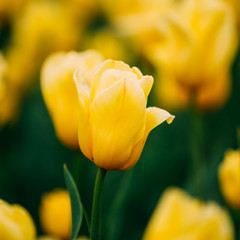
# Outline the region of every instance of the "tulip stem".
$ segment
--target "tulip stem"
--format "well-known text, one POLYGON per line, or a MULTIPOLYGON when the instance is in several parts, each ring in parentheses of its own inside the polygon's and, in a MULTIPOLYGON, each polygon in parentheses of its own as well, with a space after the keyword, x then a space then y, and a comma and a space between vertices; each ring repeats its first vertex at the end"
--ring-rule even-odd
POLYGON ((101 221, 101 208, 103 187, 104 179, 106 174, 106 170, 101 168, 98 168, 98 170, 95 183, 93 200, 92 211, 91 225, 90 238, 92 240, 98 240, 100 239, 101 221))
POLYGON ((198 113, 195 95, 193 95, 192 98, 192 105, 190 109, 190 116, 191 120, 190 127, 191 131, 190 132, 190 141, 192 160, 192 166, 191 170, 193 170, 192 173, 195 194, 200 198, 204 199, 204 191, 203 187, 204 187, 202 180, 203 178, 204 172, 203 151, 202 153, 203 148, 204 138, 204 129, 202 116, 198 113))

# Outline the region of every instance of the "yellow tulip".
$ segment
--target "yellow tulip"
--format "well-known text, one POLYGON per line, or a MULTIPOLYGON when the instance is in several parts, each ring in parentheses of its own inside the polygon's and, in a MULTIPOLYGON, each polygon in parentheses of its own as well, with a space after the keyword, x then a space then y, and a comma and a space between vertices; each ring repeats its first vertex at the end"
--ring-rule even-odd
POLYGON ((48 234, 54 238, 54 237, 62 239, 68 239, 70 235, 71 231, 71 207, 70 198, 68 192, 65 190, 58 189, 43 195, 41 202, 40 208, 39 210, 40 220, 43 230, 48 234))
POLYGON ((49 56, 45 61, 42 68, 41 77, 41 87, 44 99, 50 114, 51 115, 58 138, 66 145, 73 148, 78 148, 78 121, 79 115, 78 108, 78 99, 76 87, 73 80, 73 72, 79 67, 86 78, 91 78, 91 72, 94 72, 99 65, 103 62, 101 55, 97 52, 90 50, 82 53, 72 52, 66 53, 60 52, 49 56))
POLYGON ((235 12, 236 17, 238 21, 238 23, 240 28, 240 5, 239 0, 226 0, 224 1, 230 4, 231 4, 232 7, 234 12, 235 12))
POLYGON ((11 205, 6 202, 2 200, 0 200, 0 239, 5 240, 35 240, 36 238, 36 231, 34 223, 31 217, 27 211, 22 206, 15 204, 11 205))
POLYGON ((103 28, 105 29, 101 29, 97 32, 86 37, 84 42, 85 42, 84 46, 87 50, 89 48, 94 49, 100 52, 104 57, 104 59, 108 59, 121 60, 128 62, 132 61, 134 56, 134 55, 129 48, 126 41, 118 36, 116 32, 109 28, 103 28))
POLYGON ((14 17, 21 11, 28 0, 10 0, 12 1, 5 0, 1 0, 0 3, 0 25, 6 20, 14 20, 14 17))
POLYGON ((8 79, 9 67, 7 62, 4 56, 0 53, 0 127, 9 122, 11 122, 15 119, 18 112, 18 108, 20 103, 19 98, 19 94, 17 90, 10 87, 8 83, 8 79))
POLYGON ((38 240, 62 240, 60 239, 55 237, 49 236, 41 236, 36 239, 38 240))
POLYGON ((190 100, 194 97, 198 107, 203 110, 208 110, 222 106, 226 101, 229 94, 231 84, 230 69, 237 49, 238 39, 237 26, 232 9, 229 5, 220 0, 214 0, 210 1, 206 0, 186 0, 181 2, 178 7, 178 11, 172 12, 166 15, 164 19, 159 20, 158 37, 146 47, 146 56, 156 67, 161 74, 159 81, 157 92, 157 97, 169 107, 176 105, 170 95, 174 93, 175 99, 180 99, 179 105, 184 106, 188 105, 190 100), (169 87, 174 85, 174 91, 169 87), (167 91, 173 92, 167 95, 167 91))
MULTIPOLYGON (((37 240, 62 240, 60 239, 55 237, 49 236, 40 236, 42 237, 38 237, 37 240)), ((75 240, 89 240, 89 238, 82 236, 80 237, 79 237, 75 240)))
POLYGON ((7 59, 9 63, 9 81, 12 86, 19 89, 22 91, 30 87, 35 78, 36 72, 37 74, 43 61, 47 56, 53 52, 73 49, 77 46, 82 29, 81 25, 78 26, 68 6, 65 2, 55 1, 48 1, 44 0, 42 1, 30 1, 24 9, 24 10, 17 18, 13 26, 11 38, 11 44, 7 50, 7 59))
POLYGON ((135 165, 140 156, 149 132, 158 125, 165 121, 171 123, 174 117, 164 110, 154 107, 146 108, 147 98, 152 87, 153 79, 151 76, 143 76, 139 69, 135 67, 131 68, 126 64, 120 61, 107 60, 102 65, 99 70, 89 82, 82 73, 81 68, 75 72, 74 78, 78 90, 79 102, 79 120, 78 133, 79 145, 84 155, 92 161, 99 167, 109 170, 126 170, 135 165))
POLYGON ((223 195, 228 203, 233 207, 239 209, 240 209, 240 151, 238 150, 230 150, 226 152, 224 159, 219 168, 219 179, 221 188, 223 195))
POLYGON ((234 232, 231 220, 227 212, 215 203, 214 202, 204 203, 197 199, 191 197, 182 190, 175 188, 171 188, 166 190, 158 204, 151 218, 144 235, 143 240, 157 240, 161 239, 168 240, 218 240, 234 240, 234 232))

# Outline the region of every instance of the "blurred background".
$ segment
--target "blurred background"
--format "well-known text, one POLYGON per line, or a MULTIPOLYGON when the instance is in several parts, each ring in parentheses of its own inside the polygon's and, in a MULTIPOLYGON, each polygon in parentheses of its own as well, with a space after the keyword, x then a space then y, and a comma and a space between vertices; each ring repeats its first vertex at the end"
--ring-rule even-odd
MULTIPOLYGON (((0 0, 0 198, 10 203, 18 203, 25 207, 31 214, 37 227, 38 236, 43 234, 39 219, 39 207, 42 195, 57 188, 65 188, 62 165, 66 163, 73 174, 78 185, 83 203, 90 215, 94 183, 97 167, 82 155, 80 151, 67 148, 56 137, 54 127, 42 97, 40 86, 40 73, 42 64, 48 55, 57 51, 62 51, 94 49, 100 51, 106 59, 122 60, 132 66, 137 66, 143 73, 154 77, 154 85, 147 105, 164 108, 176 117, 171 125, 163 124, 152 131, 149 136, 139 162, 132 169, 122 172, 108 172, 104 187, 102 233, 105 239, 141 239, 151 215, 163 191, 170 186, 177 186, 184 189, 192 195, 206 201, 215 201, 229 212, 235 229, 236 239, 240 239, 240 212, 229 205, 222 195, 218 178, 218 170, 227 150, 239 148, 237 129, 240 125, 240 61, 239 42, 240 20, 240 0, 114 0, 61 0, 0 0)), ((88 234, 84 224, 79 233, 88 234)))

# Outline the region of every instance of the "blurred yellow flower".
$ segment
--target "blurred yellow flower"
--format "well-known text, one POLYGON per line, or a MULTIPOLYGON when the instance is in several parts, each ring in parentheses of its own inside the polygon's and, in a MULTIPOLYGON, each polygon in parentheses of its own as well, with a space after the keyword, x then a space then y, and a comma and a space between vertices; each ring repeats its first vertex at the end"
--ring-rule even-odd
POLYGON ((30 1, 28 5, 25 7, 23 12, 18 17, 14 23, 12 32, 11 43, 7 51, 7 59, 9 63, 9 80, 10 84, 21 91, 29 87, 35 78, 35 74, 38 72, 43 61, 46 56, 53 52, 63 50, 69 50, 75 48, 78 43, 82 27, 76 23, 75 19, 72 15, 70 10, 65 2, 55 1, 49 1, 44 0, 40 1, 30 1))
POLYGON ((230 91, 231 83, 231 66, 237 49, 238 39, 237 25, 233 10, 230 4, 221 0, 191 0, 175 1, 169 0, 155 1, 135 0, 134 3, 128 0, 122 1, 117 1, 112 8, 109 0, 101 0, 103 7, 109 15, 113 23, 121 32, 121 34, 129 38, 136 51, 139 52, 153 64, 157 71, 159 76, 155 88, 156 95, 160 102, 167 108, 186 107, 193 98, 199 108, 203 110, 208 110, 220 107, 225 103, 230 91))
POLYGON ((232 6, 234 12, 235 11, 236 14, 235 15, 238 21, 239 26, 240 28, 240 5, 239 0, 223 0, 226 1, 228 4, 229 2, 232 6))
POLYGON ((14 18, 22 9, 27 2, 29 0, 10 0, 12 1, 6 0, 1 0, 0 3, 0 26, 2 22, 10 20, 14 18))
POLYGON ((19 99, 19 95, 16 89, 11 89, 8 83, 8 77, 9 69, 8 64, 4 56, 0 53, 0 127, 9 122, 12 122, 16 117, 18 112, 18 108, 20 103, 19 99))
POLYGON ((75 15, 78 20, 81 25, 82 23, 82 21, 89 21, 89 18, 94 18, 97 13, 97 12, 99 9, 98 0, 69 0, 68 3, 69 4, 71 8, 72 14, 76 14, 75 15))
POLYGON ((235 240, 232 223, 227 212, 219 206, 213 202, 205 203, 191 197, 181 190, 176 188, 171 188, 166 190, 156 208, 146 229, 143 240, 157 240, 161 239, 168 240, 218 240, 235 240))
POLYGON ((51 236, 54 237, 62 239, 68 239, 71 233, 71 207, 70 198, 68 192, 65 190, 57 189, 49 193, 44 194, 41 200, 41 204, 39 210, 40 222, 44 231, 51 236))
POLYGON ((5 240, 35 240, 36 238, 36 231, 34 223, 31 217, 28 212, 24 208, 19 205, 15 204, 11 205, 6 202, 2 200, 0 200, 0 239, 5 240))
MULTIPOLYGON (((47 236, 40 236, 42 237, 38 237, 37 240, 61 240, 63 239, 55 238, 57 237, 47 236)), ((84 237, 79 237, 75 240, 89 240, 89 238, 82 236, 84 237)))
POLYGON ((55 237, 49 236, 40 236, 42 237, 38 237, 37 240, 62 240, 60 239, 55 237))
POLYGON ((134 56, 133 52, 131 52, 130 48, 125 40, 119 36, 118 36, 117 32, 113 30, 110 28, 103 28, 93 34, 89 34, 85 39, 84 44, 85 42, 84 46, 87 50, 89 48, 94 49, 98 51, 103 55, 104 59, 107 59, 122 60, 129 63, 129 62, 133 61, 134 56))
POLYGON ((134 166, 138 160, 140 156, 149 132, 158 125, 165 121, 171 123, 174 117, 164 110, 154 107, 146 108, 148 96, 152 87, 153 79, 151 76, 143 76, 139 69, 135 67, 131 68, 126 64, 120 61, 107 60, 102 65, 98 72, 95 71, 93 79, 86 79, 81 70, 81 66, 75 73, 74 78, 77 86, 80 106, 78 133, 79 145, 84 155, 95 163, 99 167, 109 170, 126 170, 134 166))
POLYGON ((240 209, 240 151, 238 150, 230 150, 226 152, 224 159, 219 168, 219 179, 222 192, 226 200, 232 207, 240 209))
POLYGON ((230 74, 231 67, 237 48, 238 38, 237 27, 233 12, 230 5, 220 0, 214 0, 210 1, 206 0, 184 0, 178 7, 178 11, 172 11, 159 22, 158 31, 158 38, 146 47, 146 56, 156 67, 160 73, 160 78, 156 90, 158 99, 168 107, 187 106, 194 96, 197 107, 203 110, 207 110, 221 106, 225 103, 230 90, 231 80, 230 74), (180 100, 177 104, 173 99, 180 100), (172 93, 167 94, 168 91, 172 93))
POLYGON ((50 55, 45 61, 42 68, 41 77, 41 87, 44 99, 54 123, 54 125, 58 138, 66 145, 73 148, 78 148, 78 125, 79 105, 78 101, 77 90, 73 80, 74 71, 79 67, 81 67, 81 71, 84 76, 90 80, 93 76, 90 74, 95 71, 98 66, 103 62, 102 56, 98 52, 91 50, 80 53, 74 52, 64 53, 60 52, 50 55))

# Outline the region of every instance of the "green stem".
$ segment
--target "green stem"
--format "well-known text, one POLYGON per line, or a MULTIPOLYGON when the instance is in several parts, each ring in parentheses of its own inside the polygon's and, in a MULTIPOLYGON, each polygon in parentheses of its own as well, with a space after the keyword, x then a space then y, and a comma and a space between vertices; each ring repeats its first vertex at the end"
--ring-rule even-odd
POLYGON ((102 194, 103 188, 104 178, 106 174, 106 170, 101 168, 98 168, 98 170, 95 183, 93 200, 92 211, 91 228, 90 235, 90 239, 93 240, 99 240, 100 238, 101 220, 100 222, 101 212, 102 194))
POLYGON ((192 102, 190 110, 190 141, 192 161, 192 170, 191 168, 192 174, 192 179, 194 179, 193 183, 194 185, 194 191, 196 195, 200 198, 204 198, 204 192, 202 179, 204 172, 203 151, 202 153, 203 147, 204 129, 203 125, 202 116, 198 113, 197 109, 196 98, 195 100, 195 95, 193 95, 191 101, 192 99, 192 102))

